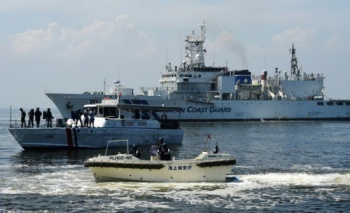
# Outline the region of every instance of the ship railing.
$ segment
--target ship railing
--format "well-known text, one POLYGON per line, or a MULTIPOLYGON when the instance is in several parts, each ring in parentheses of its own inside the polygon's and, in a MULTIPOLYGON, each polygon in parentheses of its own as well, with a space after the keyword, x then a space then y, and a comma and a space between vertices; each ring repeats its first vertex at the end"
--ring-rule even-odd
MULTIPOLYGON (((21 120, 19 119, 10 119, 9 122, 10 122, 9 127, 11 128, 37 128, 36 122, 34 119, 33 123, 33 127, 29 126, 28 121, 28 119, 26 119, 24 127, 21 126, 21 120)), ((64 121, 65 120, 61 118, 59 119, 53 119, 52 122, 52 127, 62 127, 66 127, 66 125, 64 121)), ((46 120, 41 119, 40 122, 39 128, 51 128, 51 127, 47 127, 47 123, 46 120)))
POLYGON ((143 91, 147 91, 151 90, 156 91, 174 91, 175 89, 175 87, 140 87, 140 90, 143 91))
POLYGON ((185 97, 184 100, 192 101, 196 102, 211 103, 212 103, 211 99, 207 98, 195 97, 185 97))
MULTIPOLYGON (((299 76, 293 75, 295 76, 287 76, 280 74, 273 76, 267 76, 267 81, 284 80, 301 80, 310 81, 315 80, 318 78, 324 78, 324 77, 323 73, 312 73, 308 74, 300 74, 299 76)), ((260 81, 262 80, 261 75, 252 75, 252 80, 256 80, 260 81)))
MULTIPOLYGON (((8 112, 9 114, 9 119, 5 119, 10 123, 6 123, 7 126, 8 124, 10 128, 37 128, 36 122, 34 118, 33 123, 33 127, 30 127, 29 124, 29 118, 28 113, 25 119, 25 126, 23 127, 21 127, 21 114, 20 112, 19 114, 17 110, 15 114, 12 109, 12 107, 11 105, 8 112), (14 114, 15 116, 12 115, 14 114)), ((52 127, 66 127, 65 119, 61 118, 59 118, 60 116, 55 108, 52 115, 57 118, 56 119, 52 119, 52 127)), ((42 118, 44 117, 42 115, 40 118, 40 123, 39 128, 43 128, 47 127, 47 124, 46 119, 42 118)))

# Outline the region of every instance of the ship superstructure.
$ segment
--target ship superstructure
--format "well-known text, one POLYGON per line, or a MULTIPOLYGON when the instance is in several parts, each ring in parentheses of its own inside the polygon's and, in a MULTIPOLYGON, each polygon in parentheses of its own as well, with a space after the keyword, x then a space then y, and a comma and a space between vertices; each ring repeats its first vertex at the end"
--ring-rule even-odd
MULTIPOLYGON (((270 75, 267 70, 263 70, 260 75, 252 75, 249 70, 231 70, 226 66, 206 66, 204 45, 206 37, 206 26, 204 22, 200 27, 200 35, 196 35, 194 31, 185 38, 185 58, 177 67, 169 63, 165 66, 165 70, 161 75, 159 87, 141 87, 141 95, 134 95, 132 90, 119 87, 113 93, 99 96, 99 98, 118 98, 124 104, 144 104, 182 107, 182 112, 179 121, 227 121, 250 120, 350 120, 350 100, 326 100, 323 90, 324 75, 320 74, 303 72, 299 67, 294 44, 290 50, 291 56, 291 72, 281 72, 277 67, 270 75), (122 89, 129 92, 123 94, 122 89)), ((80 99, 75 95, 75 99, 64 95, 52 94, 47 94, 54 102, 64 117, 69 115, 67 107, 62 107, 62 104, 80 99)), ((174 113, 168 112, 167 119, 178 119, 174 113)), ((95 97, 94 101, 99 101, 95 97)))
POLYGON ((212 100, 270 100, 274 99, 283 100, 298 100, 323 99, 324 95, 322 91, 324 78, 322 74, 307 74, 302 72, 297 63, 296 51, 293 45, 290 51, 292 55, 291 64, 291 71, 289 75, 287 72, 282 73, 277 67, 272 76, 268 76, 268 72, 264 69, 261 75, 257 76, 251 75, 250 70, 235 70, 229 71, 228 67, 217 67, 205 66, 204 57, 205 50, 203 46, 205 41, 205 33, 206 31, 205 24, 200 25, 201 31, 201 36, 196 36, 194 32, 186 37, 185 58, 180 67, 174 66, 174 69, 170 63, 166 66, 166 71, 162 73, 160 81, 160 87, 152 88, 140 88, 144 96, 160 96, 166 99, 179 99, 198 100, 210 102, 212 100))

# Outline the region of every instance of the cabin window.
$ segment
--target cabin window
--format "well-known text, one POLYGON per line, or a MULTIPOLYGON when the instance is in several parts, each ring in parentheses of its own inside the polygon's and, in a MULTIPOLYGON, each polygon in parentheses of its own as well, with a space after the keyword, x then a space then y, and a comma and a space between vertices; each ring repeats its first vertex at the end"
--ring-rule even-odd
POLYGON ((103 114, 104 117, 118 117, 118 113, 116 112, 118 112, 117 108, 113 107, 104 107, 103 114))
POLYGON ((350 102, 345 102, 345 104, 349 106, 350 104, 350 102))
POLYGON ((325 104, 322 102, 317 102, 317 105, 322 106, 325 104))
POLYGON ((327 102, 327 105, 334 105, 334 103, 332 102, 327 102))
POLYGON ((343 105, 343 102, 336 102, 337 105, 343 105))

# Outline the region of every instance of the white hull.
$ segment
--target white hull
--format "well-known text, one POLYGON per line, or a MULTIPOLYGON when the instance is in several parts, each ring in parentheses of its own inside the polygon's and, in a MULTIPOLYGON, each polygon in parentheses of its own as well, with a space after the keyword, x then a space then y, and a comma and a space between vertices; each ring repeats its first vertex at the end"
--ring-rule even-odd
MULTIPOLYGON (((52 148, 73 149, 96 148, 105 148, 109 140, 119 140, 127 138, 130 144, 142 145, 152 145, 158 142, 159 137, 163 137, 167 144, 182 144, 183 136, 183 130, 163 129, 140 129, 124 128, 119 128, 11 128, 9 130, 18 143, 26 150, 31 149, 48 149, 52 148)), ((125 143, 112 143, 110 147, 125 146, 125 143)))
MULTIPOLYGON (((143 160, 123 154, 120 154, 115 156, 101 156, 92 158, 85 162, 85 166, 89 167, 94 177, 97 182, 104 181, 131 181, 154 182, 222 182, 226 180, 226 175, 231 172, 232 165, 236 163, 235 159, 231 158, 226 154, 221 155, 217 154, 219 156, 212 159, 197 159, 199 158, 188 160, 172 160, 168 161, 152 160, 151 161, 143 160)), ((213 154, 209 154, 209 156, 216 156, 213 154)), ((204 152, 201 154, 204 155, 208 153, 204 152)))
MULTIPOLYGON (((350 120, 350 100, 332 100, 328 101, 322 100, 213 100, 209 102, 196 101, 192 100, 164 100, 160 97, 152 96, 123 96, 119 99, 121 103, 143 103, 149 105, 161 105, 182 107, 180 118, 177 113, 171 113, 167 112, 168 119, 175 119, 181 121, 227 121, 262 120, 350 120)), ((83 104, 92 100, 91 95, 85 95, 81 94, 71 95, 55 93, 56 94, 46 94, 54 103, 65 119, 69 119, 71 110, 66 108, 66 103, 69 102, 77 109, 83 104)), ((103 99, 102 95, 98 98, 103 99)))

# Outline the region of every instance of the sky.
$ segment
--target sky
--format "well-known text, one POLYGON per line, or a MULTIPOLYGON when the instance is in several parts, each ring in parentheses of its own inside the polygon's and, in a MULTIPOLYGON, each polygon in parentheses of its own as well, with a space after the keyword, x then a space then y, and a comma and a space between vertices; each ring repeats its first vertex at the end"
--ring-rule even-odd
POLYGON ((1 100, 0 107, 5 108, 10 107, 45 108, 54 106, 50 99, 46 97, 45 92, 64 93, 82 93, 86 91, 108 91, 114 80, 119 80, 128 87, 132 87, 136 93, 140 87, 150 87, 159 86, 160 73, 165 70, 165 64, 179 65, 184 58, 184 38, 193 31, 200 33, 198 24, 205 22, 207 28, 206 41, 204 45, 206 51, 206 65, 228 66, 230 70, 248 69, 255 75, 260 75, 264 68, 271 75, 277 66, 281 71, 290 72, 290 47, 294 44, 299 67, 306 73, 319 73, 325 75, 324 84, 326 97, 337 99, 350 99, 350 23, 350 1, 346 0, 329 1, 323 0, 221 0, 214 1, 204 0, 146 0, 49 0, 0 0, 0 72, 1 76, 0 93, 1 100))

